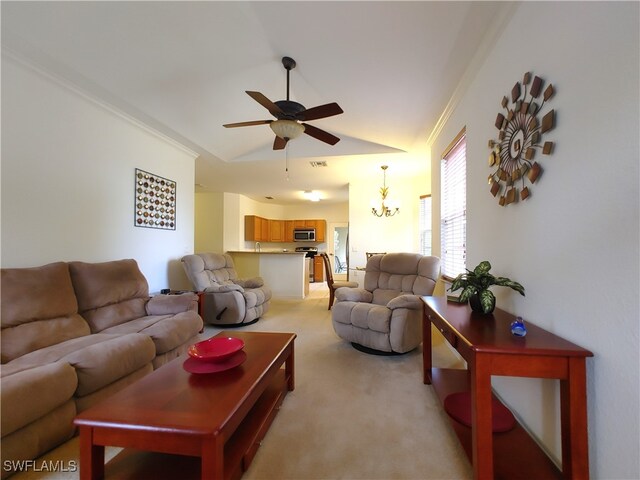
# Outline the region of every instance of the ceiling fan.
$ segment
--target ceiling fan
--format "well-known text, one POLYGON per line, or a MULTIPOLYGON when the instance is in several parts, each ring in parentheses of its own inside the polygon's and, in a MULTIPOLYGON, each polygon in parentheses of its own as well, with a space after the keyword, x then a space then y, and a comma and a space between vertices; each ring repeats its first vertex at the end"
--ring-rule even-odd
POLYGON ((325 131, 303 122, 334 116, 344 112, 336 102, 306 109, 302 104, 289 100, 289 80, 290 72, 296 65, 296 61, 289 57, 282 57, 282 63, 287 72, 287 94, 286 99, 273 102, 261 93, 253 91, 246 91, 247 94, 264 107, 274 116, 277 120, 261 120, 227 124, 222 126, 229 128, 269 124, 276 135, 273 146, 274 151, 284 149, 288 141, 297 137, 303 133, 331 145, 335 145, 341 139, 325 131))

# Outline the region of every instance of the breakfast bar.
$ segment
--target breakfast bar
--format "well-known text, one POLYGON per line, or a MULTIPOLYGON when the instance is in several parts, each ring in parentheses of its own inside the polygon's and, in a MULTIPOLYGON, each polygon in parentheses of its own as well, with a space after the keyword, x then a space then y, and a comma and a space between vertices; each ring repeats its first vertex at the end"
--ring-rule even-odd
POLYGON ((291 299, 304 299, 307 293, 309 280, 308 269, 308 263, 304 252, 288 251, 272 249, 259 251, 247 250, 228 251, 227 253, 233 258, 234 264, 239 275, 244 278, 258 276, 262 277, 271 290, 274 298, 291 299))

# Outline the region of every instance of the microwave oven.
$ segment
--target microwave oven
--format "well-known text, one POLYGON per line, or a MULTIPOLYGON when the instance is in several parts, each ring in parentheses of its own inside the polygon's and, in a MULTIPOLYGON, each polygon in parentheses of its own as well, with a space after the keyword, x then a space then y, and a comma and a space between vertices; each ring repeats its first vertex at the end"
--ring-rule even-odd
POLYGON ((295 228, 294 231, 294 235, 293 237, 294 241, 299 242, 309 241, 311 242, 316 241, 316 235, 315 229, 311 228, 295 228))

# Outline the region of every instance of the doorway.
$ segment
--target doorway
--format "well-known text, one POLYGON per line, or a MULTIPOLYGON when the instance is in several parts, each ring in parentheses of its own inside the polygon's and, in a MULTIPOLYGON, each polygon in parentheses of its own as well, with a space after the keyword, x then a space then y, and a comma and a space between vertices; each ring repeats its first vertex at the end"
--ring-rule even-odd
POLYGON ((348 232, 348 223, 330 223, 328 230, 328 253, 332 269, 334 280, 339 280, 343 281, 347 279, 349 259, 348 232))

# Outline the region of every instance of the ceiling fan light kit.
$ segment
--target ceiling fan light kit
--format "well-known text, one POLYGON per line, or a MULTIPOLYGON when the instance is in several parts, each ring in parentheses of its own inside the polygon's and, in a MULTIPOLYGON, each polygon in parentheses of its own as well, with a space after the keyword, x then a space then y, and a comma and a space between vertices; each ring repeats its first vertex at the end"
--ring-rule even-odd
POLYGON ((253 91, 246 91, 247 94, 264 107, 274 116, 277 120, 262 120, 242 122, 222 125, 227 128, 231 128, 269 124, 276 136, 273 146, 273 150, 280 150, 285 148, 288 141, 297 138, 303 133, 330 145, 334 145, 341 140, 332 134, 311 125, 302 122, 330 117, 344 113, 341 107, 335 102, 307 109, 302 104, 289 100, 290 72, 296 65, 296 61, 289 57, 282 57, 282 63, 287 73, 287 86, 286 99, 273 102, 261 93, 253 91))
POLYGON ((298 137, 304 132, 305 128, 303 124, 290 120, 277 120, 271 122, 270 126, 273 132, 280 138, 288 141, 294 139, 298 137))

